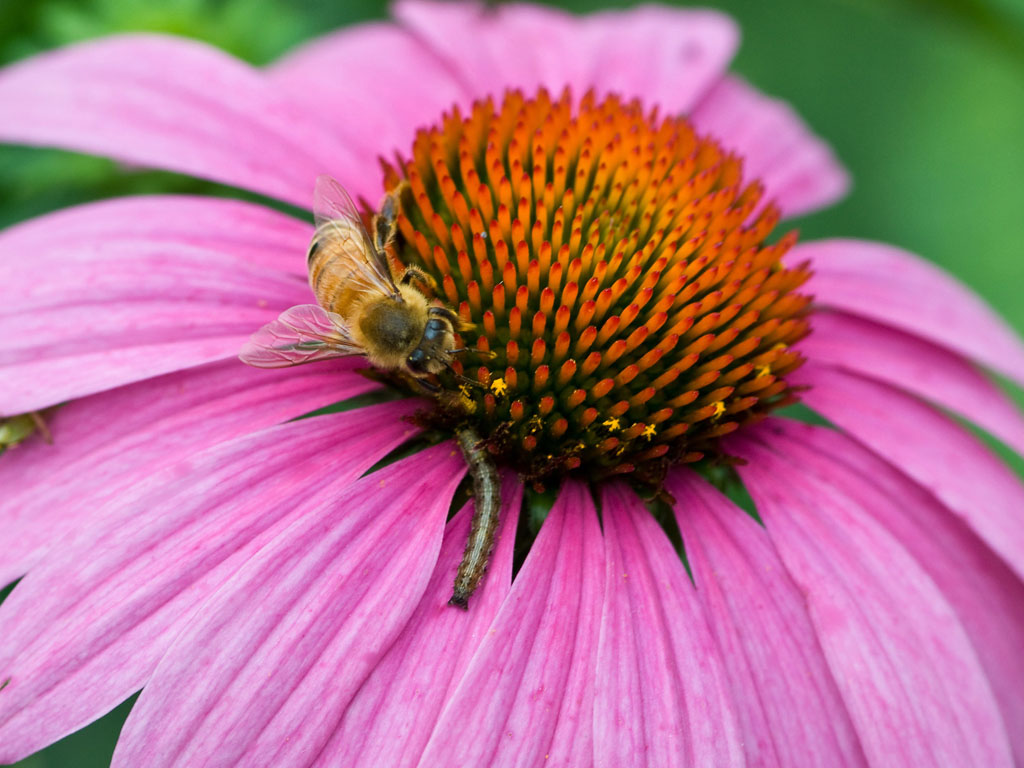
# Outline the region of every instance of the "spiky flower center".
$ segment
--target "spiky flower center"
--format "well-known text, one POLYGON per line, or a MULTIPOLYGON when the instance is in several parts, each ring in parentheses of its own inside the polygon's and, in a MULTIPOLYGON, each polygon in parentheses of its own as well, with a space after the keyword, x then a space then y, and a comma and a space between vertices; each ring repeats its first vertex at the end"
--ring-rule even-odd
POLYGON ((403 262, 420 266, 437 281, 437 297, 457 311, 467 327, 460 334, 468 350, 441 383, 453 396, 442 399, 428 420, 450 427, 470 421, 496 457, 534 479, 578 470, 592 477, 625 472, 657 484, 668 466, 717 452, 718 439, 794 398, 784 378, 803 361, 790 347, 807 333, 809 298, 794 292, 810 276, 806 267, 785 268, 780 259, 796 240, 792 234, 769 246, 764 243, 779 218, 775 207, 761 204, 762 186, 743 181, 741 161, 679 117, 664 117, 612 95, 601 101, 588 93, 577 105, 567 92, 555 100, 543 89, 533 98, 509 91, 498 106, 492 99, 476 103, 467 116, 455 109, 437 126, 417 132, 410 159, 384 166, 388 190, 407 180, 397 255, 403 262))

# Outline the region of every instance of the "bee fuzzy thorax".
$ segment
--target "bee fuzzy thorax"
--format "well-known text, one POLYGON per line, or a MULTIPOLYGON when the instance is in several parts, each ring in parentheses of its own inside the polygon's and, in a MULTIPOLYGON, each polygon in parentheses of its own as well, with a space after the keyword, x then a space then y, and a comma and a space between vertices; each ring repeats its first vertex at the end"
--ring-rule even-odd
POLYGON ((401 368, 422 338, 428 317, 427 313, 428 307, 426 298, 416 291, 403 286, 400 300, 389 297, 377 297, 364 299, 351 309, 349 316, 353 339, 366 350, 366 355, 370 363, 376 367, 391 370, 401 368))
MULTIPOLYGON (((417 280, 431 281, 421 270, 396 268, 403 273, 398 278, 388 252, 395 238, 403 185, 387 195, 380 213, 373 217, 371 237, 354 202, 343 187, 327 175, 317 179, 314 202, 316 229, 307 254, 309 282, 318 303, 292 307, 252 335, 239 357, 252 366, 270 368, 298 365, 338 357, 363 355, 376 367, 385 370, 402 370, 418 378, 439 372, 450 365, 455 344, 454 325, 458 318, 445 307, 430 306, 425 295, 413 284, 417 280)), ((435 392, 438 386, 422 382, 423 387, 435 392)))

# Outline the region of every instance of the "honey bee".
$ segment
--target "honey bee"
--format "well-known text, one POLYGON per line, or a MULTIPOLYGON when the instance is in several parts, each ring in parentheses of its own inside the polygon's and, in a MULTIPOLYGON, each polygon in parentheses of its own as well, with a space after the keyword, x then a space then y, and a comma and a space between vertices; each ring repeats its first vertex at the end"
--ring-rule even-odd
POLYGON ((417 267, 407 266, 400 275, 393 274, 386 252, 396 233, 400 202, 401 187, 388 194, 372 223, 373 237, 366 230, 354 202, 340 184, 326 175, 317 179, 314 201, 315 232, 307 254, 309 282, 318 303, 292 307, 255 333, 240 354, 241 361, 259 368, 286 367, 338 357, 362 355, 376 368, 406 372, 424 388, 434 393, 440 389, 425 378, 449 367, 457 351, 455 337, 459 317, 448 308, 431 303, 415 282, 432 283, 429 277, 417 267))
MULTIPOLYGON (((455 335, 459 319, 448 307, 432 304, 414 283, 432 283, 429 277, 416 267, 405 267, 401 275, 394 275, 386 251, 395 236, 400 205, 401 187, 387 195, 372 223, 373 237, 366 230, 354 203, 339 183, 324 175, 317 179, 314 203, 315 232, 307 254, 309 282, 318 303, 292 307, 254 334, 240 352, 241 361, 259 368, 287 367, 338 357, 362 355, 377 369, 404 371, 425 389, 437 395, 441 388, 425 378, 448 368, 457 353, 455 335)), ((475 510, 465 552, 456 577, 450 604, 467 610, 469 598, 483 579, 493 546, 500 510, 498 474, 475 431, 463 426, 456 435, 474 482, 475 510)))

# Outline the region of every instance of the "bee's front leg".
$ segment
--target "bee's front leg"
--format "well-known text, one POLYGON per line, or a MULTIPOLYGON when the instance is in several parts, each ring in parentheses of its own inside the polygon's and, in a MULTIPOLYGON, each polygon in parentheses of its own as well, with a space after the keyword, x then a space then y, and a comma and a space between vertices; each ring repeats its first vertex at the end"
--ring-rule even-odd
POLYGON ((435 278, 417 266, 411 265, 407 265, 400 281, 401 285, 408 285, 417 280, 430 287, 435 295, 437 292, 437 284, 435 278))
POLYGON ((415 383, 424 390, 425 393, 436 396, 442 391, 442 386, 418 376, 411 376, 415 383))

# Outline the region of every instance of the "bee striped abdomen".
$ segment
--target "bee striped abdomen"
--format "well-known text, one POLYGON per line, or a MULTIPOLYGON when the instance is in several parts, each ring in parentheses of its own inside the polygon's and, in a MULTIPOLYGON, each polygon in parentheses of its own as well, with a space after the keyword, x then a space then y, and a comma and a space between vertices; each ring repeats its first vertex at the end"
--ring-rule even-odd
POLYGON ((479 435, 471 428, 459 428, 455 433, 473 479, 475 508, 470 531, 463 557, 457 573, 450 604, 468 610, 468 600, 479 585, 485 574, 500 518, 500 480, 495 466, 481 443, 479 435))
POLYGON ((351 278, 351 265, 355 259, 363 259, 359 246, 359 241, 344 229, 344 224, 332 223, 330 228, 320 228, 314 236, 307 254, 307 263, 310 285, 320 306, 349 318, 359 286, 351 278))

